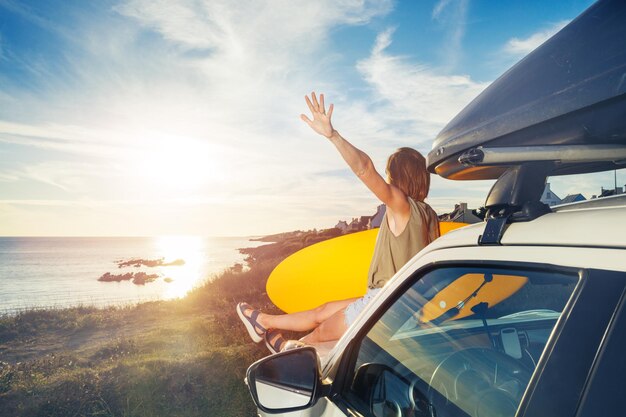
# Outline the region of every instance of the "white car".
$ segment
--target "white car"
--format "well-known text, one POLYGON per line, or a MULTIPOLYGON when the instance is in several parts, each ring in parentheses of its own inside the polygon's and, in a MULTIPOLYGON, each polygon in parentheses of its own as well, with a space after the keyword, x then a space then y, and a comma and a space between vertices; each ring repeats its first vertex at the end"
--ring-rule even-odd
POLYGON ((538 202, 548 176, 619 169, 626 164, 626 1, 608 0, 597 3, 497 80, 441 131, 428 158, 430 171, 451 179, 498 178, 485 202, 486 221, 447 233, 420 252, 393 277, 322 362, 313 347, 297 348, 262 359, 249 367, 247 380, 252 396, 262 415, 333 417, 346 416, 405 417, 626 416, 626 354, 626 196, 608 197, 550 208, 538 202))
POLYGON ((249 368, 248 379, 250 389, 261 411, 292 416, 515 416, 526 416, 623 415, 623 396, 626 391, 626 358, 623 353, 626 343, 626 195, 562 206, 531 222, 511 224, 499 245, 480 246, 476 244, 486 225, 478 224, 451 232, 430 245, 403 268, 341 340, 320 369, 315 348, 306 347, 277 354, 261 360, 249 368))

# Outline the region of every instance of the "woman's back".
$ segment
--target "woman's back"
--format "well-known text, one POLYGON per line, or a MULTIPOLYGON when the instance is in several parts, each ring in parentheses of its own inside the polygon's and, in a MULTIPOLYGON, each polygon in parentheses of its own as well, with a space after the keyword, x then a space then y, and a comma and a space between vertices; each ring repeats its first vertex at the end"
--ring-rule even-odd
POLYGON ((383 220, 379 232, 373 257, 368 275, 368 288, 381 288, 406 262, 427 245, 439 236, 439 227, 437 215, 431 207, 422 201, 416 201, 408 197, 411 209, 410 219, 402 232, 396 237, 389 228, 386 214, 383 220))

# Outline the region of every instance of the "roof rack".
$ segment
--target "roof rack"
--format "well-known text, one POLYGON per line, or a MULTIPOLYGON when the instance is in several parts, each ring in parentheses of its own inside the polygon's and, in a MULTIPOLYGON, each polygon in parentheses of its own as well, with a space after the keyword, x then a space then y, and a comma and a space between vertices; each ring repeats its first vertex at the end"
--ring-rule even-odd
POLYGON ((525 163, 529 161, 552 161, 556 163, 584 163, 604 161, 609 161, 618 164, 626 164, 626 145, 552 145, 546 146, 500 147, 486 147, 480 146, 464 152, 457 160, 466 167, 481 166, 508 165, 525 163))
POLYGON ((545 185, 547 177, 558 170, 560 164, 581 163, 596 163, 602 161, 609 161, 619 165, 626 163, 626 145, 554 145, 550 146, 501 147, 478 147, 468 150, 459 157, 459 162, 467 167, 488 166, 502 166, 506 169, 493 186, 488 195, 485 204, 487 225, 484 233, 478 241, 482 245, 499 244, 507 223, 529 221, 552 211, 549 207, 540 201, 545 185))
POLYGON ((485 219, 487 223, 484 234, 479 238, 479 245, 499 245, 507 223, 532 220, 552 211, 549 207, 540 201, 548 175, 554 168, 554 161, 532 161, 509 167, 500 177, 492 187, 485 202, 486 214, 485 219))

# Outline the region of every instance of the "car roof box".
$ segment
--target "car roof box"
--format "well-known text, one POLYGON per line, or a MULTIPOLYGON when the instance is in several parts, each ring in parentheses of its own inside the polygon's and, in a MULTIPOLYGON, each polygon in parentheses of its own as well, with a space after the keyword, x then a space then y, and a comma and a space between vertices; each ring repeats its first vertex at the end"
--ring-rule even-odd
POLYGON ((437 136, 427 160, 429 170, 445 178, 467 180, 499 178, 511 168, 529 163, 538 163, 537 168, 546 176, 602 171, 626 167, 626 0, 601 0, 593 5, 551 38, 520 61, 495 81, 454 118, 437 136))

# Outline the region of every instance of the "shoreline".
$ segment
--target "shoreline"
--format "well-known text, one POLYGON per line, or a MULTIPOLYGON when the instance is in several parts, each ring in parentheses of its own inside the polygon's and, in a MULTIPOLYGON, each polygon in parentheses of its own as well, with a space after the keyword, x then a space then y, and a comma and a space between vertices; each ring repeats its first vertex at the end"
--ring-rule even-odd
POLYGON ((69 238, 57 240, 30 238, 17 242, 10 240, 0 240, 0 295, 0 314, 4 315, 33 308, 56 308, 83 306, 95 306, 102 307, 176 298, 181 296, 191 288, 203 285, 205 281, 221 274, 236 263, 244 263, 245 256, 239 252, 239 248, 256 246, 263 243, 249 241, 249 237, 224 239, 219 238, 159 239, 128 238, 78 240, 69 238), (108 279, 115 281, 118 277, 121 282, 103 282, 108 279), (127 262, 120 268, 119 261, 127 262))
POLYGON ((219 415, 224 417, 254 415, 256 411, 243 380, 248 365, 268 354, 265 345, 251 343, 235 311, 236 303, 244 300, 258 308, 277 313, 265 292, 265 281, 275 266, 287 256, 306 246, 338 235, 336 229, 282 234, 282 239, 252 248, 238 249, 245 257, 244 264, 235 264, 214 275, 179 299, 141 302, 131 306, 39 308, 18 312, 11 316, 0 315, 0 409, 9 415, 33 416, 100 415, 146 415, 160 416, 177 415, 196 416, 219 415))
MULTIPOLYGON (((232 270, 240 272, 244 272, 253 268, 255 262, 264 259, 271 259, 279 257, 283 259, 302 248, 321 241, 345 234, 334 227, 326 229, 305 231, 299 230, 274 234, 252 238, 248 237, 242 237, 252 242, 263 242, 264 244, 256 246, 237 248, 233 249, 245 256, 241 262, 236 261, 232 264, 210 274, 199 280, 197 284, 190 292, 220 278, 223 275, 232 270)), ((93 302, 83 302, 79 301, 74 304, 64 304, 60 301, 58 304, 15 307, 0 309, 0 319, 15 316, 21 313, 27 313, 33 311, 44 311, 48 310, 57 311, 68 309, 97 309, 120 308, 131 308, 145 303, 174 301, 184 299, 187 295, 177 298, 165 299, 148 296, 144 299, 130 300, 122 298, 113 298, 103 299, 93 302)), ((115 264, 120 261, 116 259, 115 264)))

